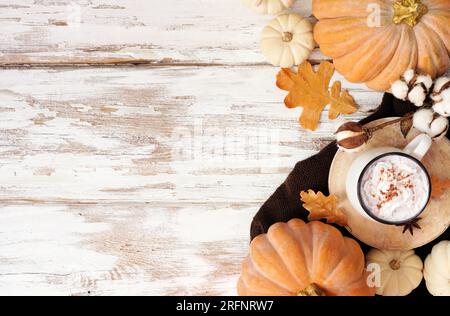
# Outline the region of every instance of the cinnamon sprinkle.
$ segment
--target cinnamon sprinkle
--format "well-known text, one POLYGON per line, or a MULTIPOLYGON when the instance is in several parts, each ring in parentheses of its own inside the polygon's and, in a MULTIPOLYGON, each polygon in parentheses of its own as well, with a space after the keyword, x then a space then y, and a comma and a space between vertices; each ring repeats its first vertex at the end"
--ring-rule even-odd
POLYGON ((404 187, 411 189, 415 187, 411 180, 411 174, 405 174, 401 172, 396 172, 394 168, 384 169, 384 168, 379 171, 383 176, 387 172, 386 178, 387 177, 386 181, 392 182, 387 190, 387 191, 380 190, 380 194, 382 197, 382 201, 376 205, 379 210, 387 203, 391 202, 394 199, 399 196, 399 184, 404 187))

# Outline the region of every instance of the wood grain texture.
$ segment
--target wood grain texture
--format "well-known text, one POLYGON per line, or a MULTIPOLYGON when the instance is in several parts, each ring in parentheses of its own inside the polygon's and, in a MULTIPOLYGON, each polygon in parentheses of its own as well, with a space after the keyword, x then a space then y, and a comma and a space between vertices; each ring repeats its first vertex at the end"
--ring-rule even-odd
MULTIPOLYGON (((0 169, 2 176, 0 198, 15 201, 96 201, 165 202, 169 200, 189 203, 208 201, 233 202, 238 196, 240 202, 263 202, 294 164, 317 151, 332 139, 336 124, 325 119, 318 132, 312 133, 302 130, 298 123, 299 110, 287 110, 282 103, 285 93, 277 90, 273 83, 276 68, 262 67, 226 67, 169 67, 142 69, 63 69, 5 70, 1 72, 0 83, 1 134, 0 169)), ((360 96, 356 86, 353 93, 365 111, 379 102, 377 92, 369 99, 367 92, 360 96)), ((352 117, 356 119, 366 115, 360 112, 352 117)))
POLYGON ((78 204, 10 205, 2 207, 0 213, 0 229, 2 233, 0 264, 0 294, 5 295, 110 295, 233 295, 241 260, 245 255, 248 246, 247 231, 256 204, 243 204, 239 206, 222 203, 187 204, 183 206, 178 203, 167 202, 150 204, 136 203, 85 205, 78 204))
MULTIPOLYGON (((0 277, 0 294, 105 295, 123 294, 188 295, 234 294, 241 260, 247 252, 249 224, 254 213, 284 179, 296 162, 315 153, 332 139, 336 122, 324 122, 315 134, 304 131, 297 124, 301 109, 287 110, 282 103, 285 94, 274 86, 277 69, 266 64, 258 50, 259 32, 270 18, 255 15, 245 9, 238 0, 128 1, 0 0, 0 27, 3 36, 0 45, 0 277)), ((349 118, 358 119, 364 117, 379 104, 382 95, 342 80, 360 105, 360 111, 349 118)), ((294 9, 310 15, 309 1, 301 0, 294 9)), ((325 57, 316 51, 311 58, 314 63, 325 57)))
MULTIPOLYGON (((18 1, 0 0, 0 28, 2 32, 2 40, 0 44, 0 64, 7 65, 30 64, 47 64, 51 65, 70 64, 150 64, 154 65, 169 64, 196 64, 200 65, 217 64, 260 64, 265 62, 259 51, 259 39, 262 28, 269 21, 270 17, 256 15, 242 5, 240 0, 153 0, 24 0, 18 1)), ((303 0, 299 2, 293 10, 307 17, 312 13, 310 1, 303 0)), ((317 50, 311 58, 316 61, 324 56, 317 50)))

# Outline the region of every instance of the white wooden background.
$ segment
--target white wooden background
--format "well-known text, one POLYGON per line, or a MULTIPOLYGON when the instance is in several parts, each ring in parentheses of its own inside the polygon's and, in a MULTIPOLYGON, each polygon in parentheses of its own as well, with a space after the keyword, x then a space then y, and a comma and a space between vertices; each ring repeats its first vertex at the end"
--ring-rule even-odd
MULTIPOLYGON (((300 110, 287 110, 282 103, 285 94, 273 85, 277 69, 266 64, 258 49, 259 33, 270 17, 254 15, 236 0, 0 0, 0 294, 55 295, 233 295, 242 259, 247 253, 250 220, 260 206, 284 179, 296 162, 315 153, 333 138, 334 123, 323 123, 316 133, 304 132, 297 123, 300 110)), ((343 81, 362 108, 352 118, 361 119, 380 102, 382 95, 343 81)), ((310 16, 310 0, 300 0, 294 10, 310 16)), ((316 50, 310 60, 316 64, 324 57, 316 50)))

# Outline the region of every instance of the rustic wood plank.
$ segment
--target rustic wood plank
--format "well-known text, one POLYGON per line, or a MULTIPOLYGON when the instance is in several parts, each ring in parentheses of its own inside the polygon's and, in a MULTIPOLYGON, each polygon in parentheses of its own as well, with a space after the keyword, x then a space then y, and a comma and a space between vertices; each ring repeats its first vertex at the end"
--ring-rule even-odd
MULTIPOLYGON (((63 69, 13 69, 0 71, 0 172, 2 176, 0 189, 0 294, 99 295, 175 295, 213 295, 234 294, 241 261, 247 251, 249 224, 256 210, 286 176, 295 162, 315 153, 331 139, 335 123, 323 123, 317 133, 304 132, 296 121, 301 110, 287 110, 283 105, 284 92, 277 90, 272 80, 277 70, 270 66, 218 67, 99 68, 63 69)), ((361 111, 368 111, 379 103, 380 94, 366 91, 361 86, 345 84, 361 105, 361 111)), ((357 119, 367 114, 360 112, 350 117, 357 119)))
MULTIPOLYGON (((206 200, 225 202, 262 202, 283 178, 296 162, 314 153, 332 139, 336 124, 328 121, 324 112, 324 122, 315 134, 302 130, 297 121, 301 109, 287 110, 282 103, 285 94, 273 85, 276 69, 268 67, 168 67, 141 69, 67 69, 3 70, 0 74, 0 130, 0 172, 2 176, 0 199, 4 201, 129 201, 136 202, 157 201, 202 202, 206 200)), ((358 85, 347 85, 365 112, 379 104, 380 94, 362 90, 358 85)), ((358 119, 367 114, 360 112, 350 117, 358 119)))
MULTIPOLYGON (((301 130, 297 121, 301 109, 287 110, 282 103, 285 93, 273 86, 277 68, 267 66, 259 51, 259 33, 270 17, 255 15, 242 6, 239 0, 110 0, 70 1, 0 0, 0 68, 0 211, 0 294, 115 295, 147 294, 152 295, 188 294, 211 295, 234 294, 241 261, 247 251, 249 223, 256 210, 286 176, 296 162, 316 152, 332 139, 336 123, 325 121, 314 134, 301 130)), ((351 119, 363 118, 379 104, 382 94, 342 81, 362 107, 351 119)), ((300 0, 293 11, 310 16, 310 1, 300 0)), ((309 59, 314 63, 326 58, 316 50, 309 59)))
MULTIPOLYGON (((80 64, 121 64, 125 63, 142 64, 259 64, 265 62, 259 51, 259 39, 261 30, 269 21, 271 17, 257 15, 244 7, 240 0, 163 0, 102 0, 80 1, 68 0, 48 1, 20 0, 22 1, 0 0, 0 28, 2 32, 2 39, 0 43, 0 65, 16 65, 27 64, 31 65, 80 64)), ((301 0, 296 5, 294 11, 306 16, 311 14, 311 1, 301 0)), ((312 61, 322 59, 323 55, 317 50, 311 57, 312 61)))
POLYGON ((0 208, 0 294, 5 295, 220 295, 235 295, 235 286, 240 270, 240 264, 248 249, 248 229, 256 204, 207 203, 182 206, 175 204, 149 204, 81 205, 77 204, 25 205, 8 205, 0 208))

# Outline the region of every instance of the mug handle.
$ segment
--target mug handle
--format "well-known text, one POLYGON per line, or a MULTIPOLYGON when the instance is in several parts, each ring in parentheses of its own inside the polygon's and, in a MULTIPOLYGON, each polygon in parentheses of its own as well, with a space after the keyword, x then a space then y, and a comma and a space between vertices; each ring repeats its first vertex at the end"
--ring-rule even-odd
POLYGON ((403 151, 407 154, 408 154, 421 161, 431 147, 433 143, 432 139, 429 135, 425 134, 420 134, 422 135, 419 135, 414 139, 405 147, 403 151))

